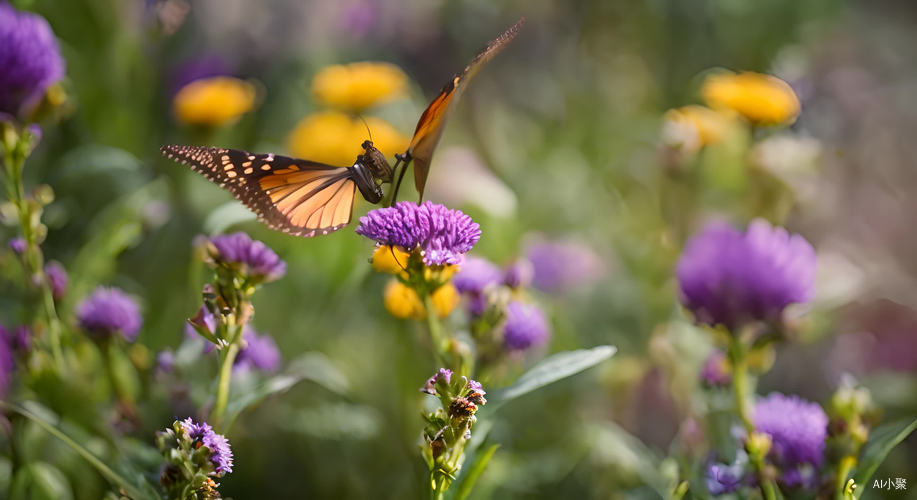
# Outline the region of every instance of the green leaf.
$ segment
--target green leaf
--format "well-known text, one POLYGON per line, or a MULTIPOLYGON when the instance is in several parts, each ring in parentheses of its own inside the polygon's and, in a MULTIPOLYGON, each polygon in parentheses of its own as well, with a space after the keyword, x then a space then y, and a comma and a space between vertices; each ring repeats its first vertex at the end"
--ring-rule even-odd
POLYGON ((26 465, 17 471, 12 483, 10 494, 10 500, 72 500, 73 496, 71 487, 64 474, 54 467, 44 462, 33 462, 26 465))
POLYGON ((227 428, 231 426, 237 417, 248 408, 259 403, 268 397, 288 390, 300 382, 310 380, 336 393, 346 393, 350 387, 346 378, 324 355, 314 352, 303 355, 291 362, 286 372, 269 378, 256 388, 237 395, 229 401, 226 411, 227 428))
POLYGON ((618 350, 613 346, 606 345, 588 349, 561 352, 544 359, 526 373, 519 377, 513 385, 492 391, 488 394, 488 404, 483 408, 489 412, 494 411, 503 404, 552 383, 576 374, 609 359, 618 350))
POLYGON ((910 421, 905 420, 882 425, 874 429, 871 433, 869 439, 860 455, 859 464, 853 477, 856 485, 854 492, 854 498, 860 498, 865 491, 871 478, 879 466, 894 447, 906 438, 917 426, 917 419, 910 421))
POLYGON ((498 448, 499 444, 493 444, 482 452, 477 453, 472 464, 464 470, 455 494, 452 500, 464 500, 469 496, 474 486, 498 448))
POLYGON ((147 500, 158 499, 158 496, 152 496, 143 488, 138 487, 129 480, 114 471, 99 458, 90 451, 59 429, 48 411, 44 411, 42 407, 36 403, 23 403, 30 408, 0 401, 0 405, 33 421, 40 427, 63 442, 98 470, 100 474, 113 484, 119 487, 130 497, 135 500, 147 500))

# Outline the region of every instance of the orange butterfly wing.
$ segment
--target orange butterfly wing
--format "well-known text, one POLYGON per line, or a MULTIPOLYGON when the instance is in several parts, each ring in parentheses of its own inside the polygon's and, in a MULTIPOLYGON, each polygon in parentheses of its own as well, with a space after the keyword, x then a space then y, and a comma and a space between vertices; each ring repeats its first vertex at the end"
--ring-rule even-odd
POLYGON ((181 146, 161 147, 162 153, 169 158, 187 165, 213 182, 228 190, 272 229, 295 235, 308 237, 333 232, 347 225, 351 221, 356 186, 350 169, 270 154, 254 154, 238 150, 207 147, 181 146))
POLYGON ((413 160, 415 186, 422 200, 425 185, 434 151, 442 135, 447 118, 452 109, 473 78, 480 70, 483 65, 499 53, 509 42, 513 40, 524 23, 526 18, 522 18, 493 41, 472 60, 462 73, 454 77, 440 92, 423 113, 419 120, 407 152, 413 160))

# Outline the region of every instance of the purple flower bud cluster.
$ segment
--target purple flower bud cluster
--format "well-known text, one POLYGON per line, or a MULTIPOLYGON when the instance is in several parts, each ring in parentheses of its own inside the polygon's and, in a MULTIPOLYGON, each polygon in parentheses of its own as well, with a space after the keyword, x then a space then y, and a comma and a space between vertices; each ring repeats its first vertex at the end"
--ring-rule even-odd
POLYGON ((142 321, 139 308, 135 301, 121 290, 117 288, 98 287, 92 294, 81 302, 77 308, 77 318, 81 327, 96 338, 108 338, 117 333, 130 342, 135 340, 141 327, 142 321))
POLYGON ((224 436, 215 432, 210 425, 205 422, 199 423, 195 423, 190 417, 180 422, 183 431, 196 443, 200 443, 208 448, 211 454, 210 459, 215 467, 215 473, 219 475, 232 472, 233 460, 233 456, 229 442, 224 436))
POLYGON ((423 255, 423 260, 426 265, 462 264, 465 255, 479 240, 481 233, 480 227, 468 216, 460 211, 427 201, 419 205, 411 202, 401 201, 390 207, 375 209, 360 219, 356 232, 381 244, 399 246, 408 250, 420 249, 423 255))
POLYGON ((783 481, 790 486, 807 485, 812 478, 807 478, 801 473, 807 464, 815 468, 820 467, 824 459, 828 420, 826 413, 818 404, 804 400, 794 395, 785 395, 778 393, 773 393, 759 400, 754 407, 753 421, 757 431, 769 435, 772 441, 770 456, 783 473, 783 481))
POLYGON ((37 104, 48 87, 63 78, 65 65, 53 32, 45 19, 38 15, 26 12, 18 11, 6 2, 0 2, 0 69, 0 112, 18 116, 26 114, 37 104))
POLYGON ((547 319, 541 309, 534 305, 512 300, 506 308, 506 320, 503 329, 503 340, 505 348, 511 352, 519 352, 544 345, 550 337, 550 329, 547 319))
POLYGON ((714 222, 688 242, 678 262, 676 271, 681 290, 682 303, 693 312, 698 322, 713 325, 720 324, 730 329, 735 329, 748 322, 778 320, 784 308, 790 304, 808 302, 814 296, 814 285, 816 256, 813 247, 801 236, 789 233, 783 228, 771 226, 768 222, 759 219, 752 222, 744 234, 724 224, 714 222))
POLYGON ((244 232, 213 237, 209 241, 215 250, 213 257, 216 262, 239 267, 242 274, 252 279, 263 282, 274 281, 283 277, 286 271, 286 263, 271 249, 261 241, 254 240, 244 232))
POLYGON ((51 261, 46 265, 44 270, 52 291, 53 298, 56 300, 60 300, 65 293, 68 285, 68 276, 66 271, 60 263, 55 261, 51 261))

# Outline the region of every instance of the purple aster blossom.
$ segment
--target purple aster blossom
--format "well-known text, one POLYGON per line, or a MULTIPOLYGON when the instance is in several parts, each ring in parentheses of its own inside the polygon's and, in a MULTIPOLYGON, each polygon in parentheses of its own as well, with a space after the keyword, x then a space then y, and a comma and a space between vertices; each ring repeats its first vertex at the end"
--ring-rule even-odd
POLYGON ((91 334, 100 338, 110 337, 114 334, 119 333, 129 342, 135 341, 142 322, 139 308, 135 301, 121 290, 114 287, 109 288, 100 286, 78 305, 77 312, 77 318, 81 327, 91 334))
POLYGON ((600 256, 588 246, 572 240, 555 240, 551 241, 538 238, 528 247, 527 258, 531 262, 534 271, 532 282, 534 287, 544 292, 556 294, 567 293, 576 289, 585 287, 600 279, 605 272, 605 267, 600 256))
POLYGON ((678 262, 676 272, 680 286, 682 303, 693 312, 698 322, 710 325, 721 324, 730 329, 734 329, 747 322, 777 320, 786 306, 793 303, 805 303, 813 298, 816 256, 813 247, 801 236, 788 233, 785 229, 773 226, 761 219, 755 219, 744 234, 722 223, 712 223, 688 242, 678 262))
POLYGON ((472 379, 468 379, 467 384, 467 388, 474 391, 478 392, 482 394, 486 394, 486 393, 483 388, 481 383, 472 379))
POLYGON ((730 384, 731 380, 731 375, 727 358, 723 352, 719 350, 714 350, 707 358, 701 371, 701 380, 707 385, 711 387, 724 387, 730 384))
POLYGON ((828 421, 828 417, 819 405, 805 400, 793 395, 788 396, 775 392, 757 402, 754 408, 753 421, 757 431, 769 435, 772 441, 770 455, 775 463, 784 473, 783 481, 792 487, 801 483, 803 474, 799 473, 807 465, 817 468, 823 463, 828 421))
POLYGON ((520 258, 508 265, 504 271, 503 282, 506 286, 515 289, 526 287, 531 284, 534 276, 534 267, 531 261, 524 258, 520 258))
POLYGON ((239 370, 248 370, 253 368, 265 372, 273 372, 277 370, 281 363, 281 354, 273 338, 269 335, 260 335, 246 326, 243 331, 243 339, 245 342, 245 346, 239 353, 234 365, 234 369, 239 370))
POLYGON ((63 78, 65 66, 54 34, 46 20, 40 16, 32 13, 18 11, 6 2, 0 2, 0 68, 4 68, 0 73, 0 111, 19 116, 26 114, 39 102, 48 87, 63 78))
POLYGON ((477 243, 481 234, 480 226, 468 216, 460 211, 427 201, 419 205, 411 202, 401 201, 390 207, 375 209, 360 219, 356 232, 381 244, 399 246, 409 250, 418 248, 422 251, 424 263, 429 266, 450 264, 461 265, 467 252, 477 243))
POLYGON ((181 422, 181 427, 194 442, 199 442, 210 450, 211 454, 210 459, 214 465, 216 475, 221 475, 225 473, 231 473, 233 464, 233 456, 229 442, 224 436, 213 431, 212 427, 205 422, 198 424, 189 417, 181 422))
POLYGON ((286 263, 271 249, 261 241, 252 240, 250 236, 243 232, 217 236, 209 240, 215 250, 214 260, 228 264, 241 267, 242 274, 259 281, 269 282, 282 278, 286 271, 286 263))
POLYGON ((471 294, 479 294, 483 292, 485 288, 491 285, 499 283, 502 279, 502 274, 499 268, 489 260, 483 258, 472 256, 468 256, 465 260, 458 273, 456 273, 452 280, 453 284, 460 293, 471 294))
POLYGON ((51 288, 53 297, 56 300, 60 300, 66 291, 68 284, 68 276, 66 271, 62 265, 56 261, 51 261, 46 265, 44 270, 51 288))
POLYGON ((711 495, 717 496, 736 491, 744 483, 744 468, 741 463, 730 465, 719 463, 711 463, 707 468, 705 472, 705 483, 711 495))
POLYGON ((0 399, 5 399, 11 382, 13 372, 15 367, 14 360, 13 351, 9 341, 8 335, 0 335, 0 399))
POLYGON ((528 304, 517 301, 511 301, 508 305, 506 311, 506 320, 503 329, 503 339, 504 347, 510 351, 522 351, 545 344, 548 340, 550 335, 550 328, 547 320, 541 309, 532 304, 528 304))
POLYGON ((24 238, 20 237, 17 237, 10 240, 8 244, 11 251, 18 255, 23 255, 27 249, 27 244, 24 238))

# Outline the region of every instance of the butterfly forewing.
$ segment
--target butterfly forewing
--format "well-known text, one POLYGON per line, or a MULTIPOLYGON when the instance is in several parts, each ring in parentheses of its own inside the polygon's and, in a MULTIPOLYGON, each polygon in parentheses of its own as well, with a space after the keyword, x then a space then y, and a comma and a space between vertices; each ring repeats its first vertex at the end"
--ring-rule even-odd
POLYGON ((183 146, 165 146, 161 150, 168 158, 187 165, 213 182, 227 189, 271 228, 295 235, 310 237, 335 231, 350 223, 356 186, 350 169, 271 154, 254 154, 239 150, 205 147, 183 146))
POLYGON ((454 77, 440 92, 423 113, 416 127, 414 135, 407 152, 413 160, 415 185, 422 199, 433 153, 442 135, 447 118, 453 107, 467 87, 472 78, 478 73, 483 65, 499 53, 508 43, 514 39, 525 20, 523 17, 501 35, 489 43, 487 47, 479 53, 465 69, 462 73, 454 77))

